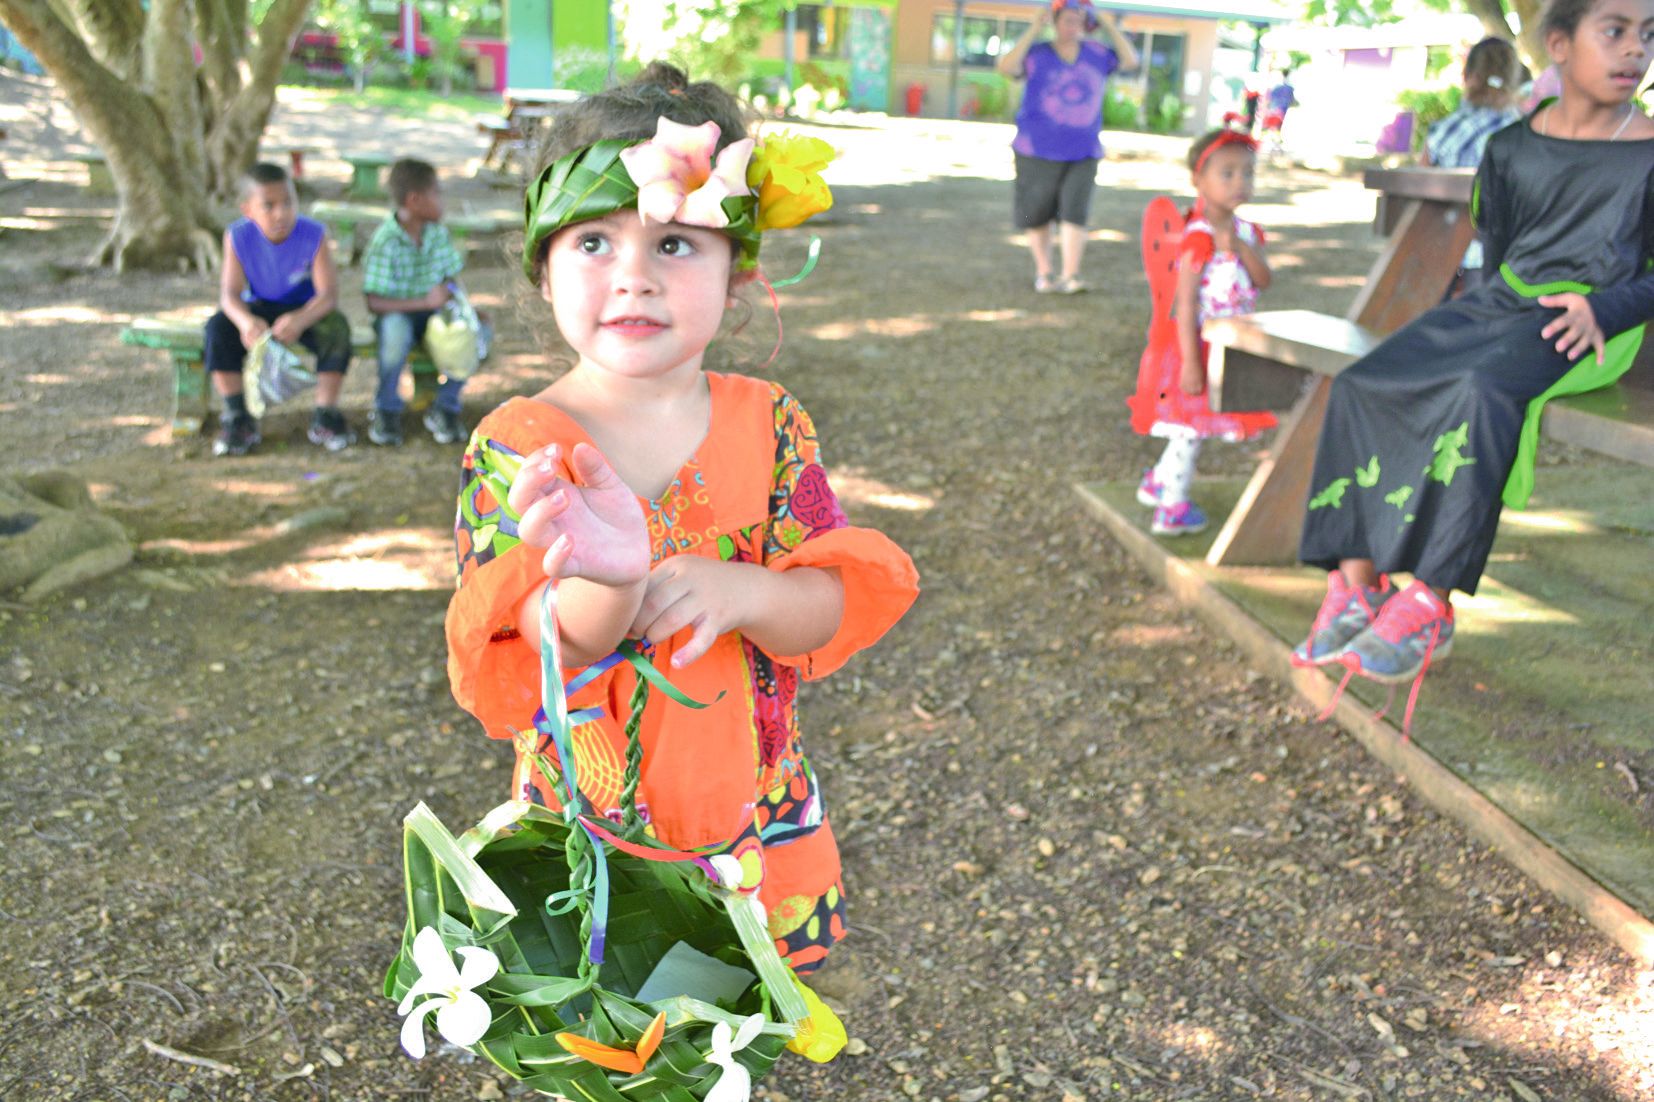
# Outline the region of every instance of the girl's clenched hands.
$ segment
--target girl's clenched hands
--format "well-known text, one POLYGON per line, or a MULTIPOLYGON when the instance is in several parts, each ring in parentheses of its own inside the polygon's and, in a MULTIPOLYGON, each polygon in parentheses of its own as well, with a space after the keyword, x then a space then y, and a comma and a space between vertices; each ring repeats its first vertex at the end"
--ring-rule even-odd
POLYGON ((692 629, 689 639, 674 651, 671 662, 673 668, 683 668, 704 655, 721 634, 747 626, 773 575, 761 566, 724 562, 685 553, 665 559, 649 573, 644 599, 630 630, 630 635, 658 642, 666 640, 686 628, 692 629))
POLYGON ((508 505, 519 517, 519 535, 526 544, 547 549, 542 563, 549 578, 579 578, 611 588, 640 584, 649 574, 650 546, 644 515, 635 495, 595 447, 583 443, 575 445, 569 463, 577 481, 573 483, 556 473, 563 450, 556 443, 527 456, 509 491, 508 505))

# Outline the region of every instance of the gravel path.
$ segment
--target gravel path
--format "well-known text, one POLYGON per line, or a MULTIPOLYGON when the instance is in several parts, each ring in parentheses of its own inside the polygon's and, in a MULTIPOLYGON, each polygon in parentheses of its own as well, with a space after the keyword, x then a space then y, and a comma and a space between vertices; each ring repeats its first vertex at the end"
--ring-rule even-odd
MULTIPOLYGON (((759 1096, 783 1100, 1371 1099, 1633 1100, 1654 1091, 1654 984, 1586 926, 1418 801, 1150 584, 1081 512, 1070 483, 1141 466, 1153 448, 1125 432, 1123 410, 1145 318, 1134 225, 1147 197, 1181 187, 1177 143, 1121 135, 1099 191, 1087 297, 1036 297, 1009 230, 1003 129, 896 123, 823 131, 846 152, 820 270, 785 296, 786 348, 772 370, 813 412, 846 505, 911 549, 925 580, 920 605, 880 647, 806 694, 803 715, 845 850, 853 932, 821 982, 856 1037, 851 1054, 824 1068, 784 1063, 759 1096)), ((400 922, 399 817, 419 798, 459 829, 502 797, 509 765, 448 698, 440 667, 455 454, 427 442, 324 458, 302 443, 302 411, 272 417, 264 450, 244 462, 208 462, 202 443, 165 440, 164 364, 113 341, 125 315, 191 308, 211 295, 201 279, 73 274, 50 267, 96 231, 52 219, 0 237, 0 433, 16 466, 71 465, 142 545, 133 569, 43 610, 0 606, 0 1001, 0 1097, 10 1100, 486 1100, 520 1093, 452 1051, 415 1064, 397 1051, 395 1009, 375 992, 400 922), (234 1076, 183 1063, 154 1046, 231 1065, 234 1076)), ((1370 196, 1348 180, 1266 169, 1254 217, 1271 230, 1279 279, 1269 303, 1342 310, 1373 254, 1370 196)), ((503 317, 501 360, 470 396, 469 417, 544 377, 544 309, 521 302, 512 268, 479 253, 469 282, 503 317)), ((775 338, 767 307, 755 302, 751 326, 725 345, 725 362, 754 371, 775 338)), ((76 203, 76 189, 48 182, 0 195, 0 218, 76 203)), ((774 272, 790 272, 803 246, 780 235, 766 250, 774 272)), ((371 372, 357 370, 346 393, 353 419, 364 419, 371 372)), ((1250 458, 1213 448, 1208 472, 1242 470, 1250 458)), ((384 132, 377 119, 334 111, 328 124, 384 132)), ((467 148, 454 121, 442 148, 467 148)))

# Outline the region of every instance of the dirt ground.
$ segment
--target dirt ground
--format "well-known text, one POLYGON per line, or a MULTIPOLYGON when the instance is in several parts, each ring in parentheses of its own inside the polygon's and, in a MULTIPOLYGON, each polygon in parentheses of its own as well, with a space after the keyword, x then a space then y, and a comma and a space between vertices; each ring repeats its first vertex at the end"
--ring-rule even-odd
MULTIPOLYGON (((766 306, 716 354, 723 365, 779 377, 815 416, 835 482, 856 520, 888 530, 918 561, 925 595, 882 645, 806 693, 802 713, 844 849, 853 931, 821 981, 857 1040, 831 1066, 784 1062, 757 1093, 773 1101, 1371 1099, 1634 1100, 1654 1092, 1654 977, 1418 800, 1149 583, 1076 504, 1072 482, 1141 467, 1153 449, 1123 427, 1145 316, 1135 224, 1148 197, 1182 187, 1177 142, 1111 134, 1085 270, 1099 291, 1074 298, 1034 297, 1025 253, 1010 232, 1005 129, 899 121, 821 130, 843 150, 820 269, 785 295, 786 349, 762 370, 776 331, 766 306)), ((457 451, 415 436, 403 449, 320 454, 303 441, 303 409, 275 413, 253 457, 212 461, 204 439, 170 440, 167 364, 116 339, 130 315, 192 312, 212 299, 211 278, 77 271, 100 231, 83 190, 37 84, 0 101, 7 174, 40 181, 0 192, 0 437, 11 469, 69 468, 134 536, 139 556, 124 572, 41 607, 0 604, 0 1098, 10 1100, 488 1100, 522 1093, 461 1052, 407 1059, 379 982, 400 931, 400 817, 419 799, 460 830, 505 795, 508 760, 449 699, 441 664, 457 451), (233 1067, 229 1075, 156 1054, 145 1042, 233 1067)), ((1371 197, 1357 182, 1268 166, 1253 215, 1271 231, 1278 281, 1269 303, 1342 311, 1375 252, 1371 197)), ((466 395, 468 419, 546 379, 549 320, 493 245, 477 247, 467 281, 503 318, 499 358, 466 395)), ((323 196, 344 186, 330 143, 369 148, 415 126, 287 95, 273 136, 302 134, 323 196)), ((511 208, 516 197, 467 178, 481 145, 466 120, 425 123, 457 202, 511 208)), ((373 372, 359 365, 347 382, 346 412, 363 429, 373 372)), ((765 245, 772 274, 788 274, 803 253, 797 233, 765 245)), ((1247 453, 1212 448, 1207 473, 1244 471, 1247 453)), ((343 300, 364 317, 355 270, 343 300)))

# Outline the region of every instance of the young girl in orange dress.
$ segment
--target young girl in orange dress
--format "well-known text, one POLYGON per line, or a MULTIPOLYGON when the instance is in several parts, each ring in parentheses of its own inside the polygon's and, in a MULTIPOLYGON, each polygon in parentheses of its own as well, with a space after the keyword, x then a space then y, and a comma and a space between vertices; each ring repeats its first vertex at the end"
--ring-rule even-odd
POLYGON ((702 360, 738 287, 756 279, 760 234, 799 222, 832 204, 818 171, 832 155, 825 142, 783 135, 755 148, 741 105, 714 84, 691 84, 676 68, 654 64, 631 84, 582 100, 560 116, 527 201, 524 266, 578 360, 534 397, 511 399, 480 422, 465 453, 456 532, 461 584, 448 610, 449 673, 455 696, 495 738, 518 740, 513 797, 557 803, 525 755, 550 750, 535 744, 534 714, 541 701, 539 607, 544 586, 556 586, 559 630, 572 710, 596 709, 573 732, 580 790, 599 813, 618 815, 633 669, 603 662, 623 639, 633 639, 683 693, 709 706, 694 712, 655 694, 642 714, 642 777, 636 802, 654 837, 673 847, 734 854, 765 907, 779 953, 798 974, 816 969, 845 928, 839 857, 818 779, 801 744, 795 705, 799 680, 823 677, 888 631, 918 595, 910 558, 884 535, 849 523, 828 481, 809 414, 776 382, 703 371, 702 360))
POLYGON ((1272 282, 1261 228, 1234 213, 1252 194, 1256 144, 1247 133, 1225 128, 1208 132, 1193 143, 1187 157, 1198 200, 1186 218, 1168 198, 1157 199, 1144 211, 1143 248, 1153 307, 1148 343, 1141 360, 1137 391, 1129 401, 1134 431, 1168 440, 1158 464, 1144 472, 1136 495, 1141 504, 1155 508, 1150 531, 1161 536, 1179 536, 1205 530, 1207 516, 1188 496, 1204 439, 1244 440, 1274 426, 1276 419, 1268 412, 1215 412, 1209 406, 1206 382, 1206 350, 1199 329, 1208 319, 1254 312, 1258 294, 1272 282))

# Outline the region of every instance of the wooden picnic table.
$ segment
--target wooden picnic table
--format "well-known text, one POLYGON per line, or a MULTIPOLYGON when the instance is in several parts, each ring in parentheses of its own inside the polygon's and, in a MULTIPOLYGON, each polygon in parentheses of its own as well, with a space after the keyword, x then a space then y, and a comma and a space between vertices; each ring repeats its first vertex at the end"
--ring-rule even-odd
POLYGON ((580 94, 571 90, 551 88, 507 88, 502 97, 505 110, 503 116, 479 118, 478 129, 490 136, 490 144, 482 162, 484 166, 490 165, 497 155, 501 155, 497 167, 503 169, 513 156, 528 149, 555 117, 559 110, 580 98, 580 94))
MULTIPOLYGON (((1294 362, 1285 346, 1332 343, 1350 349, 1382 339, 1442 300, 1474 233, 1468 207, 1474 173, 1468 170, 1422 167, 1368 170, 1363 183, 1380 194, 1375 228, 1387 234, 1386 242, 1342 324, 1320 315, 1319 329, 1334 325, 1341 332, 1297 341, 1287 332, 1245 334, 1251 346, 1245 349, 1225 348, 1223 326, 1207 327, 1212 353, 1209 389, 1215 408, 1222 408, 1222 382, 1233 358, 1250 357, 1253 364, 1294 362)), ((1271 564, 1294 561, 1320 432, 1333 378, 1319 371, 1283 420, 1274 441, 1207 555, 1212 565, 1271 564)))
MULTIPOLYGON (((1363 182, 1379 194, 1374 227, 1388 238, 1356 300, 1343 319, 1307 311, 1274 311, 1212 321, 1203 332, 1210 346, 1209 389, 1214 409, 1291 408, 1269 450, 1207 554, 1211 565, 1270 565, 1294 561, 1319 437, 1333 376, 1396 330, 1444 299, 1473 231, 1469 212, 1474 170, 1408 167, 1367 171, 1363 182), (1306 370, 1313 380, 1302 390, 1306 370)), ((1548 402, 1541 428, 1548 436, 1633 462, 1654 466, 1654 341, 1650 341, 1618 387, 1548 402)))

